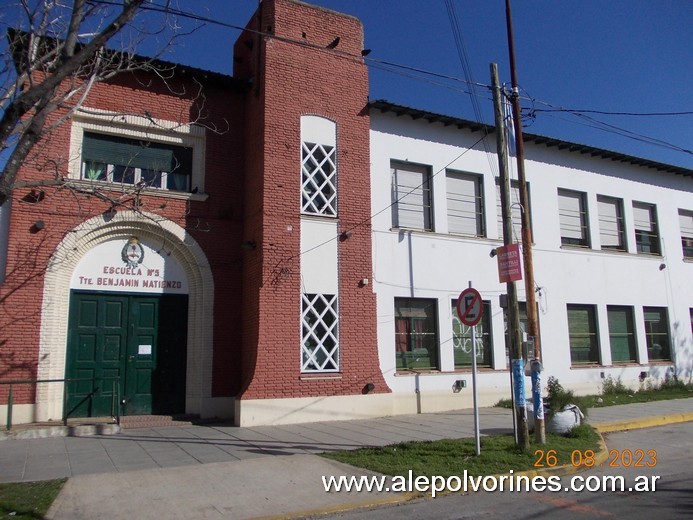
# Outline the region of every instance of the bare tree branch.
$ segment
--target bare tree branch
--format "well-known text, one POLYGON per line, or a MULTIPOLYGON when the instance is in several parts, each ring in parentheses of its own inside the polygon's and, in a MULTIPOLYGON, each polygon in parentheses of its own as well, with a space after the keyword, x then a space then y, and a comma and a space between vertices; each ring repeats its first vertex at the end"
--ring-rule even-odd
MULTIPOLYGON (((0 205, 8 198, 18 171, 33 147, 43 135, 49 116, 59 108, 65 108, 65 102, 81 90, 82 94, 68 109, 73 111, 84 100, 86 93, 95 81, 102 81, 126 70, 149 67, 147 62, 133 63, 131 52, 125 50, 104 52, 106 44, 135 18, 145 0, 126 0, 108 23, 108 9, 101 7, 101 20, 95 22, 92 18, 98 11, 86 0, 73 0, 66 28, 58 38, 48 32, 62 13, 53 11, 59 8, 55 2, 44 0, 33 9, 27 0, 22 0, 21 4, 30 31, 8 31, 10 56, 16 71, 16 77, 0 90, 0 151, 11 150, 0 179, 0 205), (80 42, 80 30, 90 25, 103 28, 91 33, 88 41, 80 42), (71 86, 65 90, 66 79, 71 86)), ((3 76, 10 77, 11 65, 6 63, 3 76)))

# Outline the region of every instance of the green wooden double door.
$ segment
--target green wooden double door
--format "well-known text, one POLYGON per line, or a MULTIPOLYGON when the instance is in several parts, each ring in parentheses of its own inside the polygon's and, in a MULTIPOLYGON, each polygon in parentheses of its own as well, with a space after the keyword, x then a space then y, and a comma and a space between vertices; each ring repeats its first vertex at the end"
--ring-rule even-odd
POLYGON ((121 415, 166 414, 184 413, 185 409, 185 385, 187 338, 187 295, 136 295, 115 293, 73 292, 71 295, 67 355, 66 378, 74 381, 67 382, 66 409, 67 417, 85 417, 108 416, 116 413, 117 406, 121 415))

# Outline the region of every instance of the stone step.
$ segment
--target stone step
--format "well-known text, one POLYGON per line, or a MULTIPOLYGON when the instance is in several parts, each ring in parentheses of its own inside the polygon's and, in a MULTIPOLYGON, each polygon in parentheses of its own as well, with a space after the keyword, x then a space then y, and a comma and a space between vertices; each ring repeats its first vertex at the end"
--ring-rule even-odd
POLYGON ((196 415, 133 415, 129 416, 120 416, 120 425, 121 429, 155 428, 166 427, 176 427, 189 426, 195 423, 200 417, 196 415))

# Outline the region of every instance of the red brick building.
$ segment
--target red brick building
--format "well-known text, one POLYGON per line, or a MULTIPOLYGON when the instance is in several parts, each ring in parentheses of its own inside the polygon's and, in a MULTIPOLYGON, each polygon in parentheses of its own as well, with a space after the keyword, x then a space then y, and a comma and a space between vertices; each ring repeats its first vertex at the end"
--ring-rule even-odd
MULTIPOLYGON (((94 86, 80 110, 41 142, 34 157, 23 166, 12 201, 2 209, 7 247, 5 272, 0 287, 0 377, 4 380, 37 380, 53 382, 13 385, 14 422, 115 414, 197 414, 203 417, 234 417, 237 424, 275 423, 362 415, 366 399, 377 409, 379 396, 388 391, 379 368, 376 340, 375 296, 368 282, 372 272, 370 227, 368 77, 361 55, 364 31, 358 19, 291 0, 265 0, 235 45, 236 72, 233 77, 177 66, 170 81, 142 73, 126 74, 94 86), (53 177, 51 167, 64 182, 46 186, 42 181, 53 177)), ((3 386, 1 403, 7 403, 9 386, 3 386)))

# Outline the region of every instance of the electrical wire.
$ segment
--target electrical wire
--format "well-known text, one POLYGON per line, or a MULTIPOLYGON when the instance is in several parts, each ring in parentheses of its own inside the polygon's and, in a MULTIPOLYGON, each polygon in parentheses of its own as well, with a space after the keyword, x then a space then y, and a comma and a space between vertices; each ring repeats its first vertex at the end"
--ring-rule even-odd
MULTIPOLYGON (((461 25, 458 19, 454 1, 452 0, 445 0, 448 17, 449 18, 458 55, 466 79, 469 84, 471 92, 470 98, 477 123, 483 123, 483 117, 476 93, 476 89, 477 83, 473 81, 473 76, 469 59, 464 42, 461 29, 461 25)), ((490 169, 494 176, 498 176, 498 168, 496 163, 493 159, 488 141, 488 131, 485 125, 481 127, 483 137, 483 143, 490 169)), ((490 90, 490 86, 484 85, 485 88, 490 90)))
MULTIPOLYGON (((481 95, 474 92, 474 87, 481 87, 490 91, 490 85, 418 68, 348 53, 338 49, 328 49, 303 41, 282 37, 182 10, 152 3, 142 6, 142 10, 174 15, 179 17, 246 32, 282 41, 286 43, 310 47, 349 59, 362 60, 366 65, 393 73, 397 70, 415 74, 407 76, 412 79, 427 81, 414 75, 416 74, 465 84, 470 86, 470 91, 462 91, 471 94, 473 101, 481 95)), ((615 125, 592 119, 585 115, 589 113, 604 115, 650 117, 666 117, 692 115, 693 111, 659 112, 613 112, 589 109, 580 110, 557 106, 536 99, 523 97, 522 99, 550 107, 550 109, 531 108, 524 117, 524 121, 532 121, 537 113, 566 112, 588 120, 595 126, 585 125, 589 127, 650 145, 688 154, 693 154, 693 151, 656 138, 637 133, 615 125)), ((464 67, 466 51, 462 42, 454 6, 451 0, 446 0, 453 30, 460 55, 464 67)), ((105 5, 120 6, 120 2, 113 0, 91 0, 92 2, 105 5)), ((481 118, 477 115, 477 120, 481 123, 481 118)))

